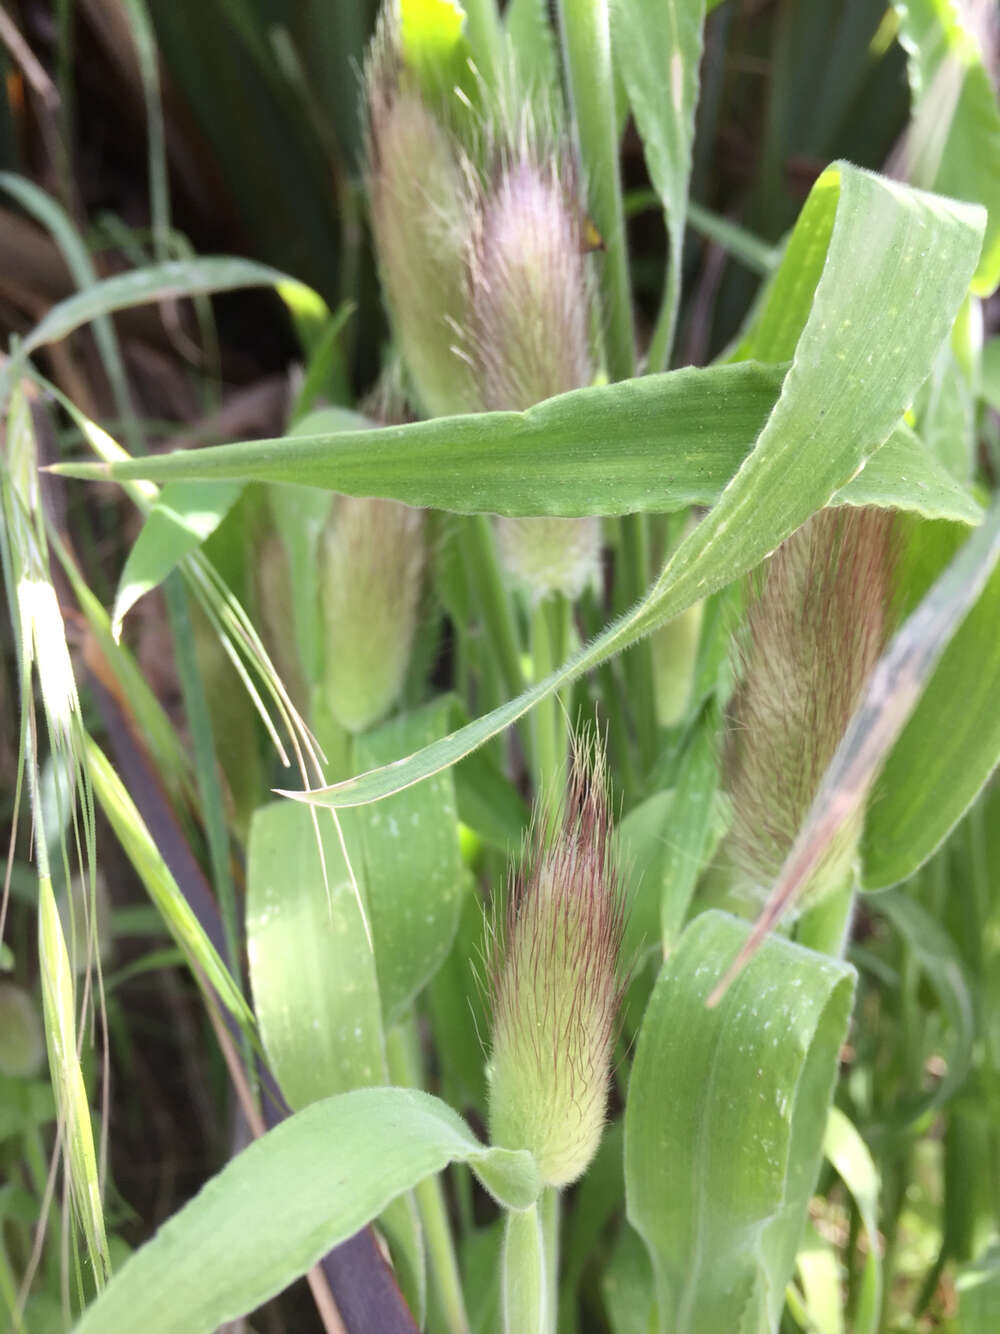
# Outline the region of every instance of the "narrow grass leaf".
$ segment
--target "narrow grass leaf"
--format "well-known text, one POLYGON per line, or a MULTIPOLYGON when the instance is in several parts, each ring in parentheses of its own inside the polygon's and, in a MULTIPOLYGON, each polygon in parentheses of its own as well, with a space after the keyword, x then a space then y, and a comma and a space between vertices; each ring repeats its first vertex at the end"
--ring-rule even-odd
MULTIPOLYGON (((715 504, 744 463, 781 394, 787 366, 743 364, 689 369, 570 392, 522 412, 487 413, 386 427, 372 427, 352 413, 314 414, 300 422, 290 437, 211 447, 110 464, 61 464, 53 470, 65 476, 278 482, 317 487, 358 496, 379 495, 411 505, 467 513, 574 516, 661 512, 715 504)), ((899 423, 860 473, 838 490, 831 503, 871 504, 977 523, 980 508, 905 424, 899 423)))
MULTIPOLYGON (((872 890, 899 882, 909 877, 929 858, 970 806, 1000 759, 1000 644, 1000 570, 996 568, 947 647, 910 718, 888 756, 868 807, 862 845, 863 884, 872 890)), ((916 525, 914 539, 926 548, 925 558, 942 568, 956 548, 962 530, 943 531, 944 525, 916 525)))
POLYGON ((583 173, 586 180, 589 207, 604 244, 602 286, 604 295, 606 362, 612 380, 622 380, 634 374, 635 354, 626 236, 619 166, 619 127, 612 60, 609 0, 560 0, 557 6, 564 68, 583 173))
POLYGON ((989 212, 983 251, 971 286, 976 295, 990 295, 1000 281, 1000 159, 1000 111, 978 39, 965 23, 962 7, 951 0, 894 0, 893 6, 899 18, 899 40, 906 52, 914 116, 910 134, 926 141, 916 144, 916 161, 908 165, 942 193, 983 204, 989 212))
POLYGON ((663 966, 639 1032, 625 1115, 625 1168, 628 1218, 647 1244, 656 1277, 661 1329, 696 1334, 730 1330, 761 1334, 776 1328, 820 1164, 823 1130, 853 997, 854 975, 848 965, 771 937, 717 1010, 705 1007, 719 964, 746 936, 747 925, 713 910, 694 919, 663 966))
POLYGON ((836 1251, 829 1240, 821 1236, 810 1219, 796 1258, 796 1270, 801 1283, 804 1308, 799 1310, 800 1296, 795 1288, 790 1289, 788 1306, 797 1323, 811 1334, 845 1334, 844 1318, 841 1303, 840 1268, 836 1251))
POLYGON ((643 146, 650 178, 663 206, 669 239, 668 269, 662 307, 650 349, 649 364, 652 370, 663 370, 669 359, 679 304, 681 270, 704 24, 705 0, 612 0, 612 32, 616 55, 643 146))
MULTIPOLYGON (((82 292, 70 301, 84 298, 99 280, 89 249, 73 220, 57 201, 27 178, 0 172, 0 187, 10 194, 49 231, 61 252, 74 281, 82 292)), ((104 311, 96 310, 93 317, 95 341, 112 390, 114 402, 133 452, 141 452, 142 436, 136 417, 123 358, 114 327, 104 311)), ((30 349, 25 345, 15 358, 18 362, 30 349)))
POLYGON ((930 1110, 942 1106, 952 1098, 965 1082, 972 1068, 976 1035, 976 1017, 973 999, 962 958, 955 944, 943 926, 915 899, 901 890, 891 890, 873 896, 868 902, 869 908, 885 917, 906 942, 917 964, 936 996, 950 1036, 945 1056, 945 1072, 932 1089, 899 1108, 892 1124, 911 1125, 930 1110))
POLYGON ((192 968, 201 973, 245 1032, 252 1035, 254 1024, 252 1013, 237 985, 221 960, 164 861, 134 803, 100 747, 88 736, 86 746, 87 759, 98 801, 128 858, 150 896, 168 930, 192 968))
POLYGON ((486 1148, 449 1106, 418 1090, 373 1087, 325 1099, 290 1117, 236 1157, 143 1247, 131 1257, 77 1325, 76 1334, 175 1334, 211 1334, 219 1325, 251 1311, 303 1273, 327 1251, 376 1217, 391 1201, 452 1162, 467 1162, 514 1207, 526 1207, 539 1191, 534 1166, 527 1152, 486 1148))
POLYGON ((84 639, 83 656, 88 668, 104 686, 125 702, 154 761, 158 776, 178 806, 183 807, 191 800, 194 790, 190 763, 175 729, 129 649, 114 640, 107 612, 89 588, 75 561, 57 534, 50 527, 48 536, 87 623, 90 637, 84 639))
POLYGON ((278 270, 252 261, 230 257, 202 257, 150 266, 100 281, 54 306, 26 337, 21 348, 25 355, 49 343, 57 341, 97 318, 129 307, 245 287, 273 286, 294 281, 278 270))
POLYGON ((851 1121, 839 1108, 832 1106, 829 1110, 823 1149, 824 1155, 833 1166, 853 1197, 865 1232, 867 1251, 857 1296, 853 1334, 875 1334, 881 1312, 882 1286, 882 1265, 878 1225, 880 1181, 877 1168, 868 1147, 851 1121))
POLYGON ((142 596, 160 584, 188 553, 198 549, 216 529, 242 493, 243 485, 237 482, 185 482, 165 486, 150 511, 122 571, 112 614, 112 634, 116 640, 120 640, 123 618, 142 596))

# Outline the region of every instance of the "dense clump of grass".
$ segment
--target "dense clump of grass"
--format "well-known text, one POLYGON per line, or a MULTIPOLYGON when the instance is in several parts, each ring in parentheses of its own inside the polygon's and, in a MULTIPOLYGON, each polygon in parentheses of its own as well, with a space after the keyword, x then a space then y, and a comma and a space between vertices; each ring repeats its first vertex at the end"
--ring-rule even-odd
POLYGON ((0 767, 11 830, 0 916, 0 1320, 19 1332, 208 1331, 246 1316, 249 1328, 554 1334, 575 1331, 991 1330, 1000 1288, 1000 1145, 995 1117, 1000 757, 1000 351, 993 294, 1000 280, 1000 116, 991 80, 995 35, 974 6, 781 6, 570 2, 399 0, 241 10, 122 6, 142 81, 133 157, 148 164, 119 218, 83 212, 102 108, 88 62, 118 60, 121 89, 135 88, 131 57, 69 5, 55 23, 0 18, 8 69, 0 230, 0 315, 10 335, 0 367, 0 550, 10 616, 0 767), (250 259, 203 258, 235 211, 250 259), (267 288, 242 308, 208 295, 267 288), (59 253, 70 285, 47 287, 59 253))

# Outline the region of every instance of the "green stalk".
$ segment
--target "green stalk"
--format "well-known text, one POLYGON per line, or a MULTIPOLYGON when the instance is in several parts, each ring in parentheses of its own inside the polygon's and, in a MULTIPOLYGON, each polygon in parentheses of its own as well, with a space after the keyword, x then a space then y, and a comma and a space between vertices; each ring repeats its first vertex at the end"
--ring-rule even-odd
MULTIPOLYGON (((652 652, 648 639, 641 639, 624 654, 623 661, 627 688, 639 743, 640 766, 643 773, 648 772, 655 760, 657 734, 654 675, 652 652)), ((650 556, 646 514, 624 515, 620 521, 620 611, 625 611, 645 595, 650 568, 650 556)))
POLYGON ((804 911, 799 921, 796 933, 796 941, 806 947, 835 958, 842 958, 846 950, 855 900, 855 889, 853 880, 849 880, 844 886, 830 894, 825 895, 818 903, 804 911))
MULTIPOLYGON (((565 774, 568 754, 568 728, 563 694, 555 693, 540 701, 531 713, 532 743, 537 794, 543 797, 558 791, 565 774)), ((567 598, 557 593, 541 600, 533 609, 531 623, 531 649, 533 680, 540 681, 563 663, 568 651, 572 607, 567 598)))
POLYGON ((647 367, 650 372, 661 372, 668 370, 671 359, 678 315, 681 288, 680 277, 684 233, 683 228, 672 229, 663 294, 647 357, 647 367), (674 238, 679 242, 675 247, 674 238))
MULTIPOLYGON (((424 1233, 432 1279, 436 1287, 445 1323, 449 1334, 468 1334, 470 1328, 448 1214, 439 1176, 430 1176, 415 1186, 414 1194, 424 1233)), ((387 1032, 385 1040, 387 1065, 393 1083, 404 1087, 421 1088, 422 1083, 417 1034, 411 1017, 387 1032)))
POLYGON ((521 664, 517 630, 512 604, 504 585, 489 519, 486 515, 472 515, 461 524, 461 545, 468 575, 494 652, 499 663, 510 699, 516 697, 526 688, 521 664))
POLYGON ((714 241, 751 271, 765 276, 773 271, 781 260, 782 247, 768 245, 747 229, 725 218, 711 212, 693 201, 688 202, 688 220, 691 226, 706 238, 714 241))
POLYGON ((635 356, 625 228, 618 159, 618 134, 607 0, 560 0, 559 14, 561 38, 581 161, 588 185, 589 207, 605 246, 604 291, 607 312, 605 349, 609 375, 613 380, 629 378, 634 372, 635 356))
POLYGON ((14 1334, 21 1334, 23 1327, 17 1300, 17 1285, 2 1238, 0 1236, 0 1298, 3 1306, 7 1311, 11 1322, 10 1327, 14 1334))
POLYGON ((543 1192, 540 1204, 544 1262, 547 1327, 549 1334, 555 1334, 558 1318, 558 1287, 560 1231, 560 1192, 555 1188, 547 1187, 543 1192))
POLYGON ((546 1253, 540 1205, 535 1204, 522 1211, 507 1211, 501 1273, 503 1328, 504 1334, 549 1334, 548 1317, 550 1306, 548 1291, 550 1285, 546 1267, 546 1253))

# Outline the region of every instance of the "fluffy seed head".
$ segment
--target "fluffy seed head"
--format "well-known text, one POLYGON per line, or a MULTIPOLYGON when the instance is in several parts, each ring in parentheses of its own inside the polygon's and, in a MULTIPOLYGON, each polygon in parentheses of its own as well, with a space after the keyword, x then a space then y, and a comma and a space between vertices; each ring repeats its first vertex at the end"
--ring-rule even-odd
MULTIPOLYGON (((754 890, 765 890, 778 874, 857 703, 863 687, 886 642, 889 629, 893 540, 891 515, 882 510, 838 508, 820 511, 782 545, 749 581, 746 625, 740 646, 740 682, 730 704, 723 766, 734 813, 728 850, 734 865, 754 890)), ((843 832, 815 873, 801 901, 813 901, 842 884, 856 852, 861 816, 843 832)))
POLYGON ((489 967, 494 997, 491 1058, 488 1070, 491 1140, 497 1145, 532 1150, 545 1184, 562 1188, 584 1172, 598 1147, 605 1117, 616 1013, 621 992, 618 964, 623 925, 621 884, 610 845, 610 824, 602 763, 576 749, 561 828, 553 830, 553 817, 537 821, 524 866, 508 897, 505 916, 495 931, 489 967))
POLYGON ((390 500, 337 496, 320 540, 321 596, 325 635, 325 686, 327 703, 334 717, 349 731, 360 732, 384 716, 399 694, 407 670, 419 610, 425 554, 424 513, 390 500))
POLYGON ((596 574, 601 553, 601 523, 598 517, 578 518, 544 517, 501 517, 497 519, 496 528, 501 559, 508 572, 526 585, 536 600, 557 591, 572 599, 577 598, 596 574))
MULTIPOLYGON (((587 269, 582 214, 575 198, 575 176, 567 154, 557 147, 531 148, 525 143, 498 171, 479 197, 469 269, 469 355, 484 410, 525 409, 538 401, 591 383, 594 371, 590 342, 592 290, 587 269)), ((538 597, 557 591, 576 598, 596 571, 600 552, 600 521, 592 518, 507 518, 497 521, 501 555, 507 569, 538 597)))
POLYGON ((547 398, 588 384, 593 376, 590 337, 591 291, 583 235, 583 216, 575 199, 575 177, 566 157, 554 148, 547 160, 526 149, 501 168, 479 201, 469 272, 470 349, 484 410, 522 409, 547 398))
POLYGON ((371 214, 380 274, 393 325, 417 395, 428 415, 446 415, 477 410, 477 402, 470 367, 456 349, 457 333, 466 323, 465 266, 473 226, 472 203, 460 152, 454 140, 425 103, 414 80, 405 78, 392 26, 386 22, 375 39, 366 72, 369 118, 368 153, 371 214))

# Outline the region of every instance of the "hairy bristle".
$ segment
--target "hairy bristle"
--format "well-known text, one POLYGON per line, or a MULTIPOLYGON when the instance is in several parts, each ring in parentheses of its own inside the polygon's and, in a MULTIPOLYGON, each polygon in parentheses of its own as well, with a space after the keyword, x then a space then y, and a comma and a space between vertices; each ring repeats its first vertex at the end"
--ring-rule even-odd
POLYGON ((478 405, 468 363, 456 348, 456 331, 465 325, 465 269, 472 228, 471 199, 466 177, 467 165, 460 145, 425 103, 414 80, 405 77, 394 17, 381 21, 366 65, 368 189, 378 264, 390 315, 413 385, 424 409, 433 416, 476 410, 478 405))
POLYGON ((372 724, 390 708, 403 684, 417 621, 425 561, 424 512, 389 500, 340 496, 335 500, 322 540, 321 590, 326 638, 326 694, 331 711, 346 728, 357 731, 372 724))
MULTIPOLYGON (((740 681, 729 707, 723 766, 734 812, 729 847, 734 864, 755 889, 763 889, 773 881, 786 856, 888 636, 893 539, 892 514, 882 510, 841 508, 820 511, 781 546, 749 582, 746 626, 738 642, 740 681)), ((817 885, 846 872, 859 831, 853 827, 832 851, 816 880, 817 885)))
POLYGON ((502 165, 479 198, 469 270, 469 349, 485 410, 523 409, 546 398, 589 384, 594 374, 589 340, 591 291, 582 231, 583 215, 576 200, 576 180, 570 156, 555 151, 546 159, 520 155, 502 165))
POLYGON ((623 931, 623 899, 621 881, 611 848, 611 828, 602 761, 577 749, 570 777, 564 815, 557 822, 551 809, 536 818, 523 866, 508 895, 505 913, 495 932, 490 967, 493 995, 493 1035, 491 1069, 491 1122, 503 1142, 523 1141, 534 1153, 549 1184, 566 1184, 583 1170, 598 1141, 604 1120, 616 1018, 621 991, 619 956, 623 931))

